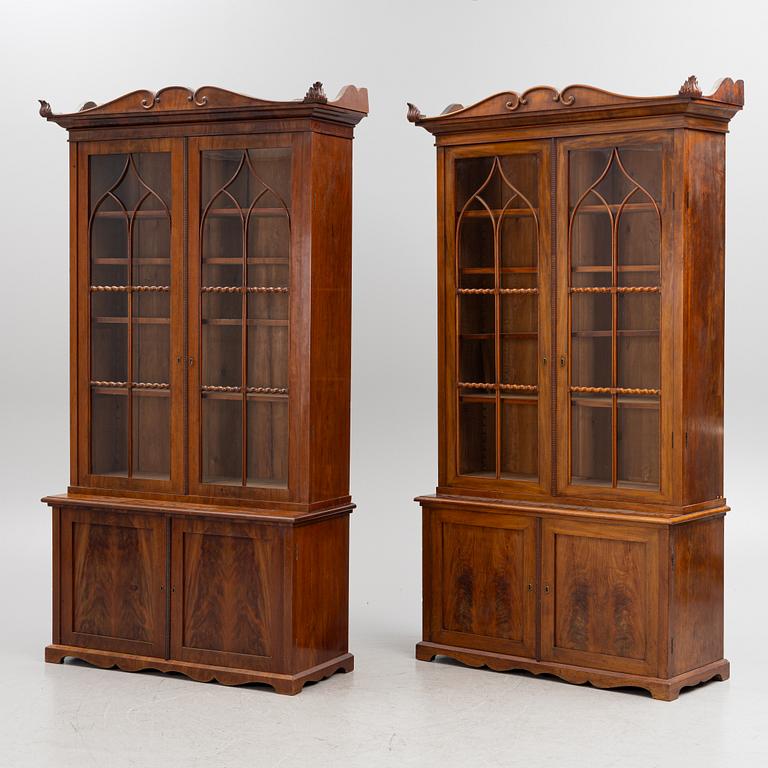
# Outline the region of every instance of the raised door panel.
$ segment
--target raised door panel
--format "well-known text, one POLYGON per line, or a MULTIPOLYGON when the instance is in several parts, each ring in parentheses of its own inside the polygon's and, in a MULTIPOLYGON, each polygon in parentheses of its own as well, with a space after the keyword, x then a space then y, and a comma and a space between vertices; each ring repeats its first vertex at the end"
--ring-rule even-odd
POLYGON ((449 485, 527 494, 545 493, 550 487, 550 345, 550 148, 545 142, 518 142, 450 150, 445 154, 443 214, 440 323, 446 346, 443 354, 445 370, 441 388, 441 419, 445 424, 441 474, 449 485))
POLYGON ((77 322, 78 378, 78 484, 102 488, 164 492, 183 491, 183 295, 183 148, 181 140, 148 140, 82 143, 78 145, 78 195, 77 218, 78 256, 78 317, 77 322))
POLYGON ((438 510, 433 513, 431 530, 432 586, 432 639, 436 642, 528 657, 535 655, 536 611, 535 588, 536 522, 535 518, 496 514, 468 513, 438 510))
POLYGON ((629 673, 654 675, 658 668, 658 586, 660 578, 658 531, 637 526, 544 520, 542 526, 541 656, 543 660, 629 673))
POLYGON ((290 437, 299 433, 301 409, 295 406, 301 368, 299 335, 290 331, 297 326, 301 304, 291 299, 300 289, 305 264, 303 237, 300 140, 288 135, 191 138, 189 146, 189 417, 190 421, 189 488, 195 495, 287 501, 296 483, 296 464, 300 449, 290 437))
POLYGON ((157 657, 165 657, 166 615, 166 520, 162 516, 114 513, 99 511, 63 509, 61 513, 61 643, 68 645, 157 657))
POLYGON ((641 501, 660 501, 671 496, 671 440, 673 417, 673 342, 675 276, 671 171, 672 167, 671 132, 563 140, 559 145, 558 228, 558 482, 560 494, 594 498, 623 498, 641 501))
POLYGON ((171 654, 174 659, 206 664, 262 670, 272 669, 280 657, 280 619, 282 607, 282 539, 277 528, 271 525, 180 518, 173 521, 172 553, 171 654))

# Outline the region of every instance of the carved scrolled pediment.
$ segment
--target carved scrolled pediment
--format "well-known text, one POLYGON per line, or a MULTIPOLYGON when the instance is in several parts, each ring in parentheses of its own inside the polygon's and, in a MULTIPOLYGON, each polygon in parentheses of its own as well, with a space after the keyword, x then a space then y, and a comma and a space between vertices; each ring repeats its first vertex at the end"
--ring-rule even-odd
POLYGON ((689 76, 677 93, 669 96, 640 97, 615 93, 588 85, 572 84, 560 90, 546 85, 532 87, 522 92, 506 91, 495 94, 465 107, 452 103, 440 115, 425 116, 410 103, 407 118, 430 130, 450 130, 450 125, 489 124, 506 119, 523 120, 528 116, 533 120, 564 121, 571 115, 576 119, 589 119, 589 114, 605 116, 619 115, 623 111, 632 110, 638 114, 661 114, 687 108, 683 105, 693 100, 724 106, 730 110, 743 106, 743 81, 726 78, 718 82, 710 95, 703 95, 694 76, 689 76))
POLYGON ((367 89, 350 85, 343 87, 334 101, 329 100, 325 94, 322 83, 318 81, 312 84, 303 98, 287 101, 260 99, 213 86, 203 86, 195 89, 179 86, 169 86, 157 91, 137 90, 101 104, 90 101, 85 103, 78 112, 57 114, 53 112, 48 102, 40 101, 40 115, 68 127, 92 124, 107 124, 112 119, 135 123, 144 119, 143 114, 171 119, 183 119, 188 116, 216 118, 217 114, 233 114, 251 109, 258 112, 273 113, 277 116, 306 113, 309 109, 333 107, 335 116, 339 117, 338 109, 361 114, 353 121, 368 113, 367 89))

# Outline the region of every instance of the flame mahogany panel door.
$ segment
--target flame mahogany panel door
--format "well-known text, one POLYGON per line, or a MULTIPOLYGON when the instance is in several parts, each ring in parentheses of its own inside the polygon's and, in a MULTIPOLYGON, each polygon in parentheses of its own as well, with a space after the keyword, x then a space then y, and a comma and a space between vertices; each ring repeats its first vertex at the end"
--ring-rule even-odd
POLYGON ((432 566, 431 600, 432 604, 432 635, 435 641, 463 647, 470 647, 531 658, 535 656, 536 634, 536 518, 524 516, 465 513, 447 510, 435 510, 431 519, 428 544, 432 566))
POLYGON ((61 509, 60 538, 60 561, 66 565, 61 568, 61 642, 66 645, 147 656, 166 657, 166 519, 160 515, 110 513, 99 510, 61 509))
POLYGON ((79 485, 126 491, 181 492, 184 484, 183 413, 184 369, 182 365, 183 343, 183 141, 176 139, 84 142, 78 145, 78 230, 79 235, 78 310, 79 485))
POLYGON ((177 660, 220 666, 269 671, 280 667, 282 648, 281 619, 283 607, 283 538, 277 526, 236 521, 178 518, 173 520, 172 537, 171 657, 177 660))
POLYGON ((658 670, 658 628, 660 571, 659 532, 656 528, 617 524, 577 522, 545 519, 542 523, 542 571, 541 656, 543 660, 643 675, 655 675, 658 670))
POLYGON ((551 408, 549 352, 550 336, 550 151, 546 142, 520 142, 451 149, 446 159, 444 304, 446 341, 441 407, 446 423, 445 463, 448 483, 469 488, 505 487, 509 492, 545 493, 551 485, 550 444, 550 414, 551 408))

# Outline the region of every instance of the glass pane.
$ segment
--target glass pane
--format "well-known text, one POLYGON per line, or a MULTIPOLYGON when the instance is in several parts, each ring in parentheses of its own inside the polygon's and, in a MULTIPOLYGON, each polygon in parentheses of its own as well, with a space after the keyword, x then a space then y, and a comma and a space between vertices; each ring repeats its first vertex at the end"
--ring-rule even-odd
MULTIPOLYGON (((479 158, 466 158, 457 160, 455 166, 455 177, 456 207, 457 213, 463 209, 473 211, 483 210, 484 206, 480 200, 487 200, 488 207, 493 207, 494 197, 493 191, 494 184, 489 177, 494 167, 494 157, 481 157, 479 158)), ((494 185, 498 188, 498 182, 494 185)))
POLYGON ((489 402, 482 402, 482 398, 462 397, 460 401, 459 450, 459 473, 463 474, 496 477, 496 436, 495 413, 495 397, 488 397, 489 402))
POLYGON ((287 394, 288 378, 288 347, 289 337, 287 320, 249 319, 248 336, 248 386, 251 390, 278 389, 287 394))
POLYGON ((241 384, 242 342, 242 294, 227 292, 205 292, 202 296, 202 334, 201 379, 203 386, 222 386, 239 388, 241 384))
MULTIPOLYGON (((534 293, 537 275, 533 274, 509 275, 499 297, 500 307, 500 320, 501 384, 512 384, 532 388, 538 385, 538 294, 534 293)), ((523 391, 535 392, 534 388, 523 391)))
POLYGON ((618 360, 618 386, 624 388, 644 388, 659 389, 660 383, 659 331, 660 307, 660 293, 619 293, 618 300, 618 323, 619 327, 618 360))
POLYGON ((651 398, 620 398, 618 408, 618 487, 633 487, 643 489, 658 489, 660 470, 659 400, 651 398))
POLYGON ((89 231, 91 274, 91 384, 93 389, 91 413, 91 469, 93 473, 164 479, 169 478, 170 422, 170 207, 171 201, 170 153, 133 153, 91 156, 89 160, 89 231))
POLYGON ((607 209, 600 204, 599 200, 595 200, 593 204, 583 204, 575 213, 572 218, 570 238, 571 266, 574 271, 595 272, 610 272, 612 263, 612 232, 611 219, 607 209))
POLYGON ((612 485, 612 418, 611 399, 597 396, 581 396, 572 398, 571 417, 571 437, 572 483, 587 483, 593 485, 612 485))
POLYGON ((202 439, 204 482, 286 486, 287 481, 288 415, 288 395, 290 211, 292 176, 290 148, 207 150, 201 156, 202 361, 201 366, 204 417, 202 439), (227 453, 219 444, 222 421, 229 423, 236 419, 239 425, 238 448, 227 453), (242 417, 247 408, 245 464, 242 449, 242 417), (211 399, 208 395, 216 388, 225 389, 225 398, 211 399))
POLYGON ((132 476, 148 479, 168 479, 170 471, 170 397, 168 391, 132 390, 133 445, 132 476))
POLYGON ((619 269, 641 265, 653 267, 657 270, 660 260, 660 224, 659 217, 655 209, 645 210, 624 209, 618 218, 617 229, 617 252, 619 269))
POLYGON ((248 402, 248 458, 247 479, 249 485, 286 487, 288 474, 288 403, 286 398, 282 400, 252 400, 248 402))
POLYGON ((460 334, 464 336, 468 335, 472 336, 477 334, 494 336, 495 332, 495 298, 493 294, 464 294, 459 296, 459 320, 460 334))
POLYGON ((202 399, 202 431, 204 438, 202 442, 202 481, 206 483, 242 485, 242 398, 238 395, 231 396, 206 394, 202 399))
POLYGON ((529 481, 538 479, 538 408, 536 402, 517 403, 511 398, 501 398, 501 474, 504 478, 529 481))
POLYGON ((538 236, 535 219, 528 208, 524 207, 513 214, 508 208, 500 219, 499 230, 499 245, 500 265, 502 269, 518 270, 527 268, 534 272, 538 262, 538 236))
MULTIPOLYGON (((479 211, 465 211, 462 217, 458 232, 458 262, 462 275, 481 274, 493 274, 494 268, 494 226, 489 214, 485 210, 479 211)), ((462 282, 460 287, 465 287, 462 282)))
POLYGON ((127 450, 128 431, 127 433, 128 407, 127 389, 119 390, 107 390, 93 389, 91 399, 91 472, 98 475, 128 476, 127 450))
POLYGON ((483 383, 494 384, 496 380, 495 369, 494 335, 482 335, 475 336, 464 335, 459 338, 459 381, 463 383, 483 383))

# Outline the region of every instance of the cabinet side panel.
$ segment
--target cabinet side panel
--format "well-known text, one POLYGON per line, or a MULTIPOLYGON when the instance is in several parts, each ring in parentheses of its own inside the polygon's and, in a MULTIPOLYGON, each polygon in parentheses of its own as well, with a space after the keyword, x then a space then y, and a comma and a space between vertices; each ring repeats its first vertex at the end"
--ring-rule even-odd
POLYGON ((61 587, 60 589, 61 577, 60 571, 61 563, 61 540, 60 535, 61 509, 53 506, 52 511, 52 643, 61 643, 61 629, 60 625, 61 603, 61 587))
POLYGON ((309 668, 346 653, 348 648, 348 602, 349 514, 326 521, 294 528, 293 617, 293 640, 292 671, 297 672, 309 668))
POLYGON ((721 497, 723 492, 723 375, 724 353, 724 240, 725 136, 717 134, 687 130, 685 143, 684 230, 684 304, 685 308, 684 349, 684 433, 683 437, 684 465, 684 502, 689 504, 721 497))
POLYGON ((338 499, 349 495, 349 479, 351 327, 351 264, 352 148, 348 139, 314 133, 312 153, 311 360, 311 385, 310 426, 311 458, 310 501, 338 499))
POLYGON ((723 655, 723 611, 724 517, 675 526, 671 534, 671 554, 673 559, 670 608, 670 677, 721 659, 723 655))
POLYGON ((70 271, 69 276, 70 286, 70 358, 69 362, 70 384, 70 483, 74 486, 79 485, 78 448, 78 379, 77 375, 78 355, 78 228, 78 178, 77 171, 78 143, 70 142, 70 271))

